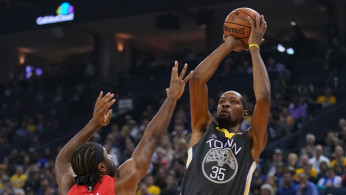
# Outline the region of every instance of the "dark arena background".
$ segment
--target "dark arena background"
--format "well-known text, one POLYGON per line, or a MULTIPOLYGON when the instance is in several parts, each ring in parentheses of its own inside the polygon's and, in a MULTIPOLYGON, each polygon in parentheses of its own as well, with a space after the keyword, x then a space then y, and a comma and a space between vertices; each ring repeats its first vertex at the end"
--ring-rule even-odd
MULTIPOLYGON (((143 131, 158 109, 165 96, 174 60, 178 60, 181 67, 184 62, 189 63, 189 70, 193 69, 212 51, 222 43, 223 23, 227 15, 233 10, 240 7, 249 7, 264 15, 268 26, 261 49, 261 53, 269 74, 272 90, 271 111, 268 128, 268 142, 255 169, 249 194, 282 194, 281 190, 287 181, 296 186, 300 185, 298 174, 304 172, 311 183, 317 187, 319 194, 346 194, 346 47, 346 0, 246 0, 206 0, 174 1, 152 0, 145 1, 91 0, 50 1, 36 0, 0 0, 0 194, 54 195, 59 193, 55 179, 54 165, 56 157, 63 145, 91 119, 95 101, 100 91, 114 93, 117 101, 112 107, 113 111, 111 123, 100 130, 92 139, 104 146, 113 157, 114 163, 118 166, 130 157, 135 147, 143 135, 143 131), (292 178, 286 176, 287 171, 291 173, 292 178), (329 182, 325 182, 327 177, 332 178, 329 182)), ((178 194, 185 169, 190 132, 191 134, 188 87, 179 101, 166 135, 154 154, 148 173, 139 185, 137 194, 165 195, 178 194)), ((225 90, 237 90, 248 100, 249 110, 253 110, 254 100, 251 59, 248 52, 232 52, 221 64, 216 73, 208 83, 209 91, 209 110, 215 115, 218 98, 225 90)), ((251 122, 251 114, 242 126, 242 130, 247 129, 251 122)))

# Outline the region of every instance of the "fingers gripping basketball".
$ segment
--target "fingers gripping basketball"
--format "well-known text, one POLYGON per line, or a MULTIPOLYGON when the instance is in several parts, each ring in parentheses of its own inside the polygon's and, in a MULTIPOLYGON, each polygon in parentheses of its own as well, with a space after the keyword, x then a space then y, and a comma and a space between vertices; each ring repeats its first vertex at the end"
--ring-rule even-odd
POLYGON ((226 37, 231 36, 235 37, 241 41, 246 45, 248 45, 248 39, 250 35, 251 31, 251 25, 248 20, 248 16, 250 16, 255 22, 257 14, 259 16, 258 12, 250 8, 239 8, 234 10, 226 17, 224 24, 224 33, 226 37))

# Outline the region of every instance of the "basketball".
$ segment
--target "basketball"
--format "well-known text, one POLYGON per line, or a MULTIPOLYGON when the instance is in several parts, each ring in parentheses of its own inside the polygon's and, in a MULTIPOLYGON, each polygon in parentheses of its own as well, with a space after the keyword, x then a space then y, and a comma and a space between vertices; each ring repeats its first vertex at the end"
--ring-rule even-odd
POLYGON ((256 11, 250 8, 240 8, 233 10, 226 18, 224 24, 224 31, 225 37, 232 36, 238 39, 246 45, 248 45, 248 40, 251 30, 251 25, 249 21, 248 20, 248 16, 250 16, 254 21, 256 20, 255 15, 259 15, 260 14, 256 11))

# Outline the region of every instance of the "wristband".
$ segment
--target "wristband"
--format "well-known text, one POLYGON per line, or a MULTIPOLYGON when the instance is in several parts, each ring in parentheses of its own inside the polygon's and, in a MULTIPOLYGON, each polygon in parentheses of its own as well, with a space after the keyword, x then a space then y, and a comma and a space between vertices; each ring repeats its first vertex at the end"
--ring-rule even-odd
POLYGON ((259 45, 255 44, 251 44, 249 45, 249 49, 252 47, 257 47, 260 51, 260 49, 259 45))

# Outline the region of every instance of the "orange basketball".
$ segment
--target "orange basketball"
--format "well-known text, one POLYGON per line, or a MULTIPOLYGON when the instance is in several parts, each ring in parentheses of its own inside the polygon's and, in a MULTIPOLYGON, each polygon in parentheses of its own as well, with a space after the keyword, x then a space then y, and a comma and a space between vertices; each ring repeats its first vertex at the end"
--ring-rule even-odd
POLYGON ((240 8, 233 10, 226 18, 224 24, 224 33, 226 37, 231 36, 232 36, 240 40, 246 45, 248 45, 248 40, 251 30, 251 25, 249 21, 248 20, 248 16, 250 16, 254 21, 256 20, 255 16, 260 14, 258 14, 258 12, 250 8, 240 8))

